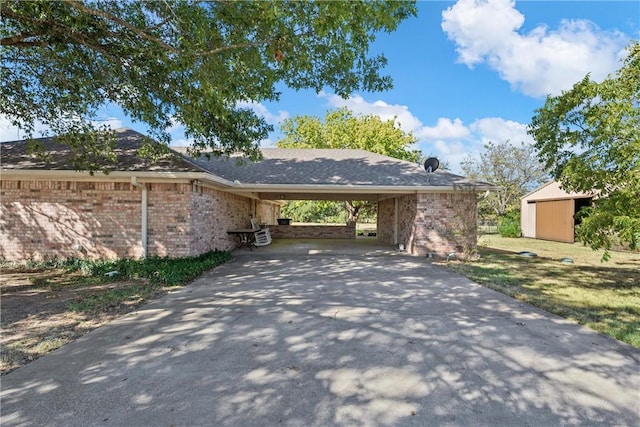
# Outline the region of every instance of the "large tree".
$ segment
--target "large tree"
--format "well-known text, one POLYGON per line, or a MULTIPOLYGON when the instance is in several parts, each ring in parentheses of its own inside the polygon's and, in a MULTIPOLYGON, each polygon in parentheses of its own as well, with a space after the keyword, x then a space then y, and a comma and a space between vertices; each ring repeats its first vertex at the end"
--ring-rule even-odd
MULTIPOLYGON (((382 120, 379 116, 369 115, 356 116, 347 108, 335 110, 328 111, 323 119, 312 116, 296 116, 285 120, 280 127, 284 137, 275 144, 281 148, 319 148, 342 149, 360 149, 400 159, 416 162, 421 156, 420 151, 411 148, 417 139, 410 133, 403 131, 394 120, 382 120)), ((360 215, 375 212, 376 204, 370 201, 346 201, 344 206, 348 213, 347 222, 356 222, 360 215)))
POLYGON ((492 192, 479 201, 478 208, 481 215, 501 217, 512 211, 519 209, 520 197, 547 180, 548 176, 543 165, 539 162, 536 150, 533 146, 522 143, 514 144, 508 141, 498 143, 490 142, 485 145, 484 150, 476 157, 467 156, 461 165, 464 174, 470 178, 476 179, 492 183, 500 187, 498 191, 492 192))
POLYGON ((97 109, 108 103, 116 103, 133 119, 147 124, 151 136, 163 142, 169 142, 169 126, 182 123, 196 150, 212 150, 216 155, 241 151, 253 158, 259 157, 258 144, 272 128, 250 109, 237 107, 240 103, 278 100, 280 83, 295 89, 311 88, 319 91, 327 87, 344 97, 356 90, 379 91, 392 87, 390 77, 379 74, 386 61, 383 55, 369 56, 368 49, 377 32, 392 32, 402 20, 416 14, 414 2, 376 1, 203 1, 49 0, 13 1, 3 0, 0 4, 0 43, 2 47, 0 113, 31 137, 38 122, 50 128, 53 134, 67 136, 60 141, 75 145, 78 151, 89 150, 99 153, 109 146, 99 136, 94 120, 97 109))
POLYGON ((560 95, 547 97, 545 105, 537 111, 529 127, 529 132, 536 140, 536 146, 540 151, 540 155, 565 190, 595 193, 593 205, 581 210, 581 222, 576 230, 577 238, 594 249, 605 248, 605 260, 609 255, 608 251, 619 239, 633 249, 640 248, 640 43, 634 41, 628 48, 628 53, 619 70, 600 83, 592 81, 588 76, 560 95))
POLYGON ((592 206, 582 210, 582 220, 576 231, 578 238, 595 249, 602 248, 609 249, 619 239, 636 250, 640 245, 640 45, 634 41, 628 48, 628 53, 619 70, 599 83, 591 80, 588 75, 569 90, 558 96, 548 96, 543 107, 537 110, 528 131, 535 139, 541 157, 565 190, 583 192, 595 192, 595 197, 592 206))

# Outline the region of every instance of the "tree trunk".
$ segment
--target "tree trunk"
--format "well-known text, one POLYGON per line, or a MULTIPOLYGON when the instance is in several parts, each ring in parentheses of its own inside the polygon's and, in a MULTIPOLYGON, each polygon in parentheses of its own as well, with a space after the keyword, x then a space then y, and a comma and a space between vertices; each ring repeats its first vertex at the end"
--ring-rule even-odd
POLYGON ((354 205, 352 201, 346 201, 345 206, 347 210, 348 215, 347 222, 348 225, 356 223, 359 217, 360 213, 361 205, 354 205))

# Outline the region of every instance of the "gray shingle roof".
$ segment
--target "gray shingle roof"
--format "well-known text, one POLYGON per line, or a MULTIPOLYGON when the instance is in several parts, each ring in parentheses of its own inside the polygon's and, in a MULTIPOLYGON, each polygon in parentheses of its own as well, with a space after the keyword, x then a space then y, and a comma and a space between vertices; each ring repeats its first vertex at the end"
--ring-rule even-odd
MULTIPOLYGON (((201 169, 189 162, 178 153, 171 151, 158 160, 143 159, 137 156, 137 151, 143 144, 145 136, 130 129, 118 129, 116 142, 114 150, 117 156, 116 162, 107 165, 109 170, 116 171, 201 172, 201 169)), ((69 146, 58 143, 52 138, 40 138, 35 141, 43 143, 47 157, 45 161, 34 154, 27 154, 27 140, 0 143, 0 165, 3 169, 18 170, 75 170, 72 161, 72 152, 69 146)))
MULTIPOLYGON (((263 160, 255 163, 237 164, 237 158, 212 158, 208 160, 203 156, 193 161, 207 171, 225 179, 245 184, 300 185, 347 185, 370 186, 450 186, 454 184, 470 183, 465 178, 442 170, 427 174, 421 165, 361 150, 347 149, 289 149, 267 148, 262 150, 263 160)), ((186 148, 173 148, 179 151, 186 151, 186 148)))
MULTIPOLYGON (((264 159, 257 162, 244 161, 239 163, 238 158, 214 157, 207 159, 204 155, 197 158, 188 157, 186 147, 170 147, 170 152, 159 160, 144 160, 137 157, 137 152, 144 140, 144 136, 130 129, 119 129, 116 147, 117 161, 108 168, 113 171, 150 172, 204 172, 243 186, 279 186, 283 185, 300 186, 304 185, 331 186, 392 187, 451 187, 455 185, 473 185, 490 188, 490 184, 471 180, 442 170, 427 174, 421 165, 361 150, 345 149, 287 149, 267 148, 262 150, 264 159)), ((33 155, 26 154, 26 141, 9 142, 0 144, 1 166, 3 170, 75 170, 70 162, 71 152, 68 146, 59 144, 50 138, 42 138, 41 141, 50 157, 49 161, 40 160, 33 155)))

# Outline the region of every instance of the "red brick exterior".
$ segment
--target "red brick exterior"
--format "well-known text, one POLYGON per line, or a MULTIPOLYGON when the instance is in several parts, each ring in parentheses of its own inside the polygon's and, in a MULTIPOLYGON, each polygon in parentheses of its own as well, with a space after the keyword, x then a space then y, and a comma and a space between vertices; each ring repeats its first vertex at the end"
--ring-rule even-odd
POLYGON ((269 227, 272 238, 314 239, 355 239, 355 224, 349 225, 290 225, 275 225, 269 227))
MULTIPOLYGON (((93 181, 3 180, 0 185, 0 259, 15 261, 76 257, 99 258, 138 257, 142 255, 141 234, 142 190, 129 182, 93 181)), ((355 226, 280 226, 273 224, 281 211, 278 204, 254 200, 215 189, 186 182, 145 183, 148 190, 148 231, 147 254, 174 257, 196 255, 212 250, 232 249, 237 242, 225 230, 237 228, 247 228, 251 217, 268 224, 273 238, 314 238, 355 239, 355 226)), ((398 197, 398 243, 403 244, 410 253, 421 255, 431 253, 442 256, 454 250, 465 255, 475 251, 476 195, 471 192, 458 191, 453 193, 412 194, 398 197)), ((378 202, 378 240, 393 244, 395 227, 395 199, 388 199, 378 202)))
MULTIPOLYGON (((0 260, 17 261, 75 257, 98 258, 140 257, 142 253, 141 234, 142 191, 128 182, 100 181, 90 182, 34 180, 4 180, 0 181, 0 260)), ((273 205, 262 202, 253 202, 249 199, 214 189, 186 183, 147 183, 148 193, 148 235, 147 254, 174 257, 196 255, 212 250, 224 250, 234 248, 235 240, 226 233, 227 229, 248 227, 252 208, 273 209, 273 205)))
MULTIPOLYGON (((406 195, 398 197, 398 244, 403 244, 409 253, 420 255, 425 255, 429 253, 445 257, 448 253, 455 251, 461 256, 466 256, 476 250, 476 213, 477 203, 475 193, 460 190, 452 193, 426 193, 406 195)), ((394 198, 378 202, 378 237, 382 242, 394 244, 395 203, 394 198)))

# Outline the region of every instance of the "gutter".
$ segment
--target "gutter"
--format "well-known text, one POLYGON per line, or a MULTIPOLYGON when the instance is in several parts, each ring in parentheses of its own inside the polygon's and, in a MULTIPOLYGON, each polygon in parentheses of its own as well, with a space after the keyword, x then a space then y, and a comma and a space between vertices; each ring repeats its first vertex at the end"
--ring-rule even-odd
POLYGON ((142 258, 147 258, 147 245, 148 237, 147 239, 148 224, 147 220, 148 212, 148 190, 146 184, 139 183, 136 176, 131 176, 131 184, 137 188, 141 189, 142 193, 141 210, 141 236, 142 258))
POLYGON ((400 186, 388 185, 367 185, 331 184, 249 184, 235 183, 233 189, 237 191, 249 191, 258 193, 267 192, 286 192, 293 193, 316 192, 355 193, 368 194, 385 192, 394 193, 449 192, 464 189, 477 191, 495 191, 500 189, 501 187, 488 184, 460 184, 441 186, 412 186, 404 185, 400 186))
POLYGON ((223 190, 240 193, 253 192, 288 192, 292 193, 315 192, 358 193, 368 194, 379 193, 391 193, 442 192, 449 192, 462 189, 481 191, 498 191, 501 187, 481 182, 458 182, 451 185, 422 185, 418 186, 404 185, 370 185, 336 184, 266 184, 244 183, 237 181, 231 181, 206 172, 187 172, 113 171, 106 175, 91 174, 87 172, 79 172, 67 170, 44 170, 0 168, 0 174, 9 177, 38 179, 71 178, 75 180, 113 180, 117 181, 141 178, 148 182, 179 179, 187 181, 198 180, 223 190))
POLYGON ((156 180, 160 181, 165 180, 183 180, 187 181, 196 179, 206 181, 220 188, 225 188, 234 187, 236 184, 223 178, 204 172, 172 172, 138 171, 110 171, 108 174, 96 173, 92 175, 88 172, 66 170, 26 169, 18 169, 4 168, 0 167, 0 175, 8 177, 30 179, 69 179, 87 181, 128 181, 133 176, 144 179, 147 181, 156 180))

